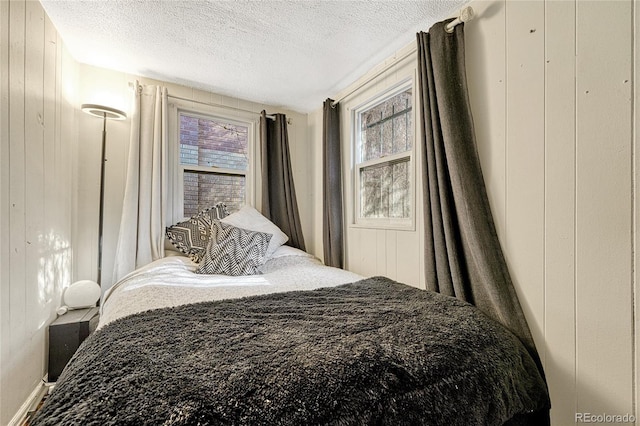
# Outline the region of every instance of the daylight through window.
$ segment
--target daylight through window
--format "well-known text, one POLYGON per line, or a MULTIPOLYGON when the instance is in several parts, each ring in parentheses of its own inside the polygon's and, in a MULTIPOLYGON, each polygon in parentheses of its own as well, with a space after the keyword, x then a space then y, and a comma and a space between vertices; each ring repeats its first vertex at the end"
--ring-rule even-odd
POLYGON ((245 204, 248 162, 248 126, 238 123, 212 117, 206 117, 180 112, 179 118, 180 164, 183 182, 183 205, 185 217, 193 216, 198 212, 221 201, 225 202, 230 212, 236 211, 245 204))
POLYGON ((413 144, 412 91, 410 87, 405 89, 384 100, 357 112, 357 152, 356 177, 359 194, 357 202, 357 218, 371 223, 370 219, 397 219, 401 221, 411 218, 412 203, 411 178, 410 169, 413 144))

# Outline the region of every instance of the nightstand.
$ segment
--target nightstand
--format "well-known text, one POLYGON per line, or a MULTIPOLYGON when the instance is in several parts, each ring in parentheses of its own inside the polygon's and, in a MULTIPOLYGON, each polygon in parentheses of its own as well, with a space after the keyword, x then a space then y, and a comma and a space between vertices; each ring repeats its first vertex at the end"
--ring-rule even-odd
POLYGON ((60 316, 49 325, 49 346, 48 379, 49 382, 55 382, 70 359, 83 341, 96 329, 99 318, 99 307, 94 308, 71 310, 60 316))

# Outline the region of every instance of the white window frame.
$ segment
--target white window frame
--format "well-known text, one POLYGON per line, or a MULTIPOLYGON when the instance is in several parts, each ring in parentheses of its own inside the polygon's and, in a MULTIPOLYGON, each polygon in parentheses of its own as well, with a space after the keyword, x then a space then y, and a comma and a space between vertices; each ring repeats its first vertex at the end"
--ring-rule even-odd
POLYGON ((354 216, 352 226, 366 228, 400 230, 415 230, 416 199, 415 194, 415 160, 417 127, 415 114, 416 108, 416 100, 414 78, 408 78, 389 88, 353 109, 351 118, 352 128, 352 154, 353 194, 354 216), (361 162, 361 150, 360 131, 361 127, 360 114, 365 111, 409 89, 413 92, 411 109, 413 132, 411 150, 361 162), (402 161, 408 159, 409 163, 408 169, 409 175, 409 194, 411 206, 409 218, 365 218, 361 216, 361 170, 375 165, 402 161))
POLYGON ((171 224, 188 219, 184 214, 184 171, 190 171, 245 176, 245 204, 253 204, 255 189, 255 166, 256 122, 255 117, 246 114, 230 114, 204 106, 200 108, 186 105, 178 102, 169 105, 169 159, 170 169, 169 178, 172 183, 169 189, 169 204, 171 205, 167 221, 171 224), (247 127, 247 151, 248 159, 246 171, 209 166, 190 165, 180 164, 180 118, 182 114, 201 118, 227 122, 233 124, 247 127))

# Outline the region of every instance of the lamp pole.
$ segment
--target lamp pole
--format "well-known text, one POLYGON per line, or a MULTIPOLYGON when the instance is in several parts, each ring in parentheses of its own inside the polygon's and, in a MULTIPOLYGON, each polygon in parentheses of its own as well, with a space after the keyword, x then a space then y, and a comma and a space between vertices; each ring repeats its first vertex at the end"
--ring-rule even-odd
POLYGON ((81 108, 83 112, 103 119, 102 139, 101 148, 101 163, 100 186, 99 220, 98 231, 98 254, 97 283, 102 286, 102 260, 103 238, 104 201, 106 150, 106 123, 107 119, 123 120, 127 117, 124 112, 114 108, 95 104, 83 104, 81 108))
POLYGON ((98 264, 98 273, 97 282, 100 287, 102 284, 102 258, 103 236, 104 199, 105 172, 106 154, 106 129, 107 113, 103 111, 102 149, 101 147, 101 166, 100 189, 99 218, 99 225, 98 264))

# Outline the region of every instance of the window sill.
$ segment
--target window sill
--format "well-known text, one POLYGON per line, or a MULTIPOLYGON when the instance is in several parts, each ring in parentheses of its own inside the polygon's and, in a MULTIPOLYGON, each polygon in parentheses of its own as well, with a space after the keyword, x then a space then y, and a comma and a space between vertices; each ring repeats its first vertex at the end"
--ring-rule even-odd
POLYGON ((380 230, 403 231, 407 231, 411 232, 416 230, 415 223, 414 219, 410 219, 410 220, 398 222, 399 221, 389 221, 385 220, 377 221, 363 221, 349 224, 349 228, 360 229, 375 229, 380 230))

